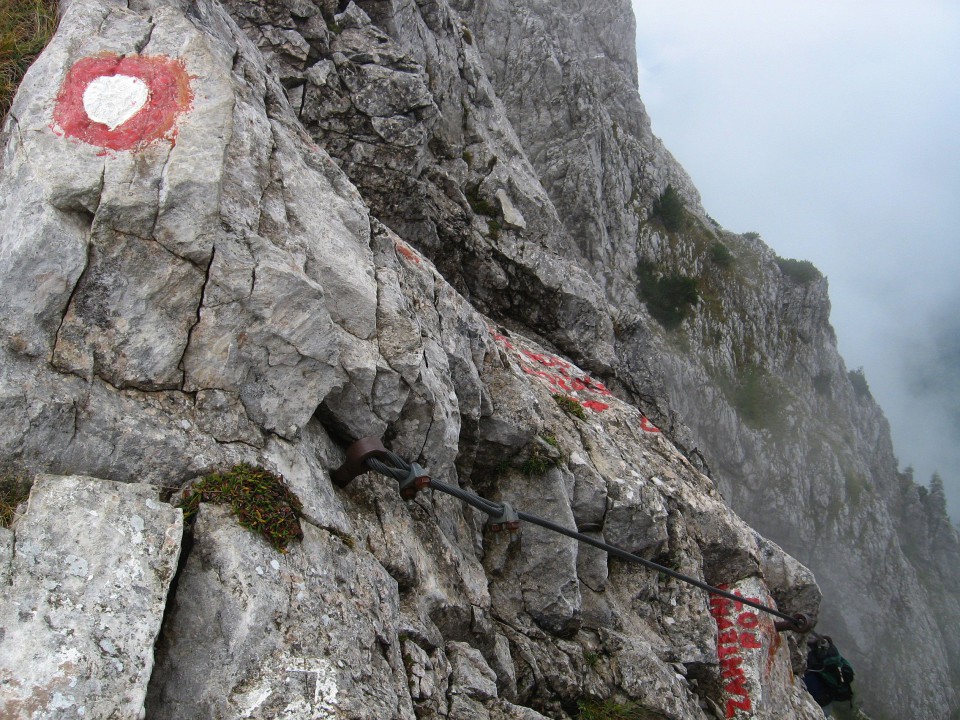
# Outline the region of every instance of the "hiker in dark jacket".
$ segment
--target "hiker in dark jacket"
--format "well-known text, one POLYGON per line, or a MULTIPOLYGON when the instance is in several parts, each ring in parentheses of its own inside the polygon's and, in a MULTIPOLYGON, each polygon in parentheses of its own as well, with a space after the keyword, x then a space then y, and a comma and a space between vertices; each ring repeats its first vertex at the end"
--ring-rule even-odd
POLYGON ((831 716, 831 703, 835 701, 851 701, 853 696, 851 685, 854 673, 852 667, 841 655, 829 636, 814 635, 809 642, 809 650, 807 658, 807 671, 803 678, 804 683, 816 702, 823 708, 826 718, 831 716))

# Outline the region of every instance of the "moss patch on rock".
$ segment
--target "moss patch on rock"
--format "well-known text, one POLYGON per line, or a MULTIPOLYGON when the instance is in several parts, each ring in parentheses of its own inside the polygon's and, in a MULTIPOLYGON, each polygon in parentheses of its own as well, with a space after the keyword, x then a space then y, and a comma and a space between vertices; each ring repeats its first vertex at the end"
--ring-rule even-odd
POLYGON ((280 552, 285 552, 289 543, 295 539, 302 539, 303 533, 299 521, 302 505, 301 501, 289 488, 281 477, 261 468, 242 463, 225 472, 208 475, 190 487, 184 497, 182 504, 185 522, 195 518, 200 502, 207 502, 230 505, 241 526, 259 533, 280 552))
POLYGON ((554 400, 561 409, 568 414, 585 421, 587 419, 586 414, 580 402, 574 398, 558 393, 552 396, 554 400))

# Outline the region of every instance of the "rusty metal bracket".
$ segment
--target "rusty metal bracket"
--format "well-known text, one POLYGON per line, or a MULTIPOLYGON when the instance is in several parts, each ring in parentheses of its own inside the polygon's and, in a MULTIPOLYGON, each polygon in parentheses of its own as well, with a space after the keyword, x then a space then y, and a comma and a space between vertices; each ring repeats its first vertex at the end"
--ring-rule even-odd
POLYGON ((402 480, 398 480, 400 493, 401 497, 406 500, 413 499, 420 490, 429 487, 431 479, 427 474, 425 469, 415 462, 411 464, 406 478, 402 480))
POLYGON ((520 520, 517 512, 509 502, 502 502, 502 510, 498 516, 491 515, 489 519, 490 529, 494 532, 499 532, 505 529, 511 532, 517 532, 520 528, 520 520))
POLYGON ((777 632, 790 631, 796 632, 800 634, 804 634, 809 632, 814 628, 815 624, 810 617, 802 613, 797 613, 792 621, 781 620, 774 623, 775 628, 777 632))
POLYGON ((378 437, 366 437, 358 440, 348 447, 344 463, 338 468, 331 472, 331 478, 335 485, 342 488, 347 486, 354 478, 371 470, 366 464, 367 459, 375 458, 382 461, 389 460, 388 452, 378 437))

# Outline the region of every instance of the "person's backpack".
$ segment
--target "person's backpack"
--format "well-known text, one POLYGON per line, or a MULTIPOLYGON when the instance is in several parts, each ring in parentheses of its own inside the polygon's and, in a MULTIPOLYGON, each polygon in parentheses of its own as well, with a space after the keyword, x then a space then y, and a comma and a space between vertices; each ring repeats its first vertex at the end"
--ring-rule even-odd
POLYGON ((852 700, 853 696, 852 684, 855 673, 849 662, 836 651, 823 658, 823 668, 817 671, 829 693, 831 701, 847 701, 852 700))

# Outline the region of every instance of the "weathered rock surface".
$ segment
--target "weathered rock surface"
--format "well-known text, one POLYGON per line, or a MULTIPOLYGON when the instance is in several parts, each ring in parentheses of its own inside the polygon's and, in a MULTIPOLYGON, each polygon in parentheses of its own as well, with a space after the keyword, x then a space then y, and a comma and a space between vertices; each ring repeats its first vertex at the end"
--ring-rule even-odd
POLYGON ((141 717, 153 665, 153 646, 163 619, 168 590, 177 567, 183 529, 182 512, 159 500, 155 486, 110 482, 84 477, 47 476, 37 478, 32 489, 28 512, 16 523, 10 555, 4 552, 5 561, 11 560, 0 606, 0 713, 5 718, 141 717))
POLYGON ((181 573, 158 650, 157 666, 147 705, 147 717, 164 718, 295 717, 412 717, 412 711, 398 638, 399 600, 396 583, 370 553, 356 553, 340 539, 307 523, 303 540, 291 553, 280 555, 267 542, 236 525, 227 509, 204 506, 194 532, 194 547, 181 573))
POLYGON ((885 418, 868 393, 856 390, 836 346, 825 279, 793 274, 755 234, 737 235, 724 231, 705 214, 691 181, 654 136, 637 94, 629 4, 621 0, 587 4, 455 0, 453 4, 472 32, 492 84, 538 177, 573 241, 562 251, 597 278, 612 306, 619 362, 613 373, 699 465, 703 458, 725 496, 748 522, 814 570, 825 595, 821 630, 834 635, 857 669, 859 696, 875 717, 943 717, 960 709, 960 652, 953 629, 960 620, 956 571, 930 572, 958 565, 960 543, 942 508, 897 467, 885 418), (649 317, 637 262, 654 267, 659 278, 680 275, 698 280, 700 301, 679 328, 666 331, 649 317), (669 184, 683 200, 686 217, 679 228, 668 229, 655 212, 655 202, 669 184), (732 254, 729 262, 715 252, 719 242, 732 254))
MULTIPOLYGON (((652 135, 636 90, 629 6, 620 0, 570 8, 535 2, 268 0, 70 0, 55 39, 27 75, 0 136, 0 319, 7 331, 0 344, 0 466, 28 473, 83 473, 97 486, 173 491, 195 477, 243 461, 279 471, 304 504, 304 538, 280 555, 220 507, 204 505, 186 543, 157 647, 146 634, 138 646, 138 700, 105 696, 97 712, 133 718, 145 700, 148 717, 441 718, 521 719, 578 717, 578 703, 626 702, 645 715, 680 720, 727 717, 781 720, 822 716, 793 675, 798 637, 777 636, 767 615, 721 617, 702 592, 531 525, 518 536, 489 530, 483 515, 436 491, 403 502, 393 482, 370 474, 339 490, 328 480, 349 439, 373 434, 437 479, 584 531, 698 578, 774 602, 783 612, 817 614, 821 594, 810 572, 779 546, 819 565, 831 560, 849 577, 853 657, 877 678, 884 673, 857 655, 878 649, 876 619, 890 614, 889 595, 863 604, 878 547, 901 531, 875 492, 865 504, 879 521, 871 528, 860 511, 840 510, 827 522, 780 523, 788 508, 827 497, 799 477, 804 462, 830 477, 887 477, 893 461, 878 410, 854 410, 850 440, 804 444, 746 424, 721 379, 744 363, 799 385, 829 374, 833 396, 797 392, 784 417, 788 428, 854 403, 827 320, 824 285, 792 283, 762 243, 712 230, 688 178, 652 135), (140 118, 164 120, 152 136, 88 121, 109 111, 94 100, 64 109, 80 68, 145 62, 146 98, 118 93, 116 107, 146 102, 140 118), (677 331, 660 329, 636 291, 640 261, 699 276, 714 292, 677 331), (668 232, 656 221, 653 205, 668 182, 679 191, 690 213, 686 231, 668 232), (703 254, 721 236, 751 273, 742 285, 703 254), (748 515, 780 543, 766 541, 729 509, 704 471, 709 466, 748 515), (872 564, 863 569, 839 538, 858 529, 871 538, 856 547, 872 564), (798 482, 783 493, 756 479, 771 469, 798 482), (744 678, 724 677, 724 645, 740 658, 744 678), (802 544, 827 528, 837 557, 802 544), (555 395, 580 402, 583 419, 562 409, 555 395), (87 123, 83 133, 62 119, 71 112, 87 123)), ((955 701, 943 668, 910 667, 911 695, 876 697, 928 719, 955 701)), ((895 612, 929 641, 933 659, 957 649, 936 634, 931 606, 954 618, 950 581, 895 612)), ((16 586, 26 517, 0 540, 0 576, 16 586)), ((914 534, 912 547, 954 558, 957 538, 944 528, 914 534)), ((899 592, 928 593, 892 540, 888 567, 906 569, 899 592)), ((76 525, 85 543, 104 543, 114 529, 76 525)), ((4 594, 2 628, 9 639, 17 594, 4 594)), ((53 697, 15 717, 57 711, 53 697)), ((924 507, 904 501, 904 513, 924 518, 924 507)), ((902 642, 887 655, 901 657, 917 644, 902 642)), ((3 702, 17 701, 9 682, 0 687, 3 702)), ((123 566, 119 548, 104 574, 123 566)), ((28 662, 11 680, 31 678, 28 662)))

